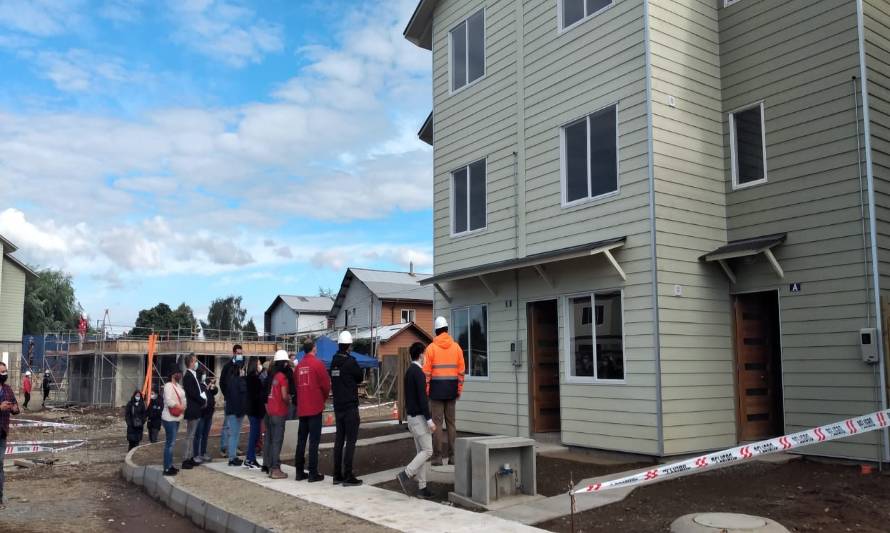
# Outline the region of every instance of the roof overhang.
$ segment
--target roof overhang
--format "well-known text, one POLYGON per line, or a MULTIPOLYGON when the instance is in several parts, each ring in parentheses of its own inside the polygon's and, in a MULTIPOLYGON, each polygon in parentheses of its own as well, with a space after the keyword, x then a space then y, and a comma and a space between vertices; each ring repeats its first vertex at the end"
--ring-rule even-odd
POLYGON ((3 254, 9 254, 15 252, 18 248, 17 246, 7 239, 0 234, 0 242, 3 246, 3 254))
POLYGON ((29 275, 32 279, 40 276, 24 263, 19 260, 13 256, 8 254, 3 256, 15 265, 25 272, 27 278, 29 275))
POLYGON ((404 37, 414 44, 424 49, 431 50, 432 32, 432 24, 433 12, 436 4, 436 0, 419 0, 414 12, 403 33, 404 37))
POLYGON ((425 142, 431 146, 433 146, 433 115, 431 111, 430 113, 424 122, 421 128, 418 132, 419 139, 425 142))
POLYGON ((626 281, 627 277, 611 250, 624 246, 627 237, 619 237, 592 243, 531 255, 521 258, 512 259, 469 268, 451 271, 424 279, 420 284, 427 285, 432 284, 445 299, 450 302, 452 298, 442 289, 441 283, 472 278, 477 278, 493 297, 497 293, 486 278, 487 275, 526 268, 533 268, 550 288, 554 285, 545 268, 546 264, 579 258, 593 256, 602 254, 614 268, 619 277, 626 281))
POLYGON ((763 254, 772 268, 780 279, 784 279, 784 271, 772 251, 772 249, 786 241, 787 233, 781 233, 745 239, 732 241, 698 258, 706 262, 718 262, 732 284, 736 283, 736 277, 728 262, 732 259, 754 256, 763 254))

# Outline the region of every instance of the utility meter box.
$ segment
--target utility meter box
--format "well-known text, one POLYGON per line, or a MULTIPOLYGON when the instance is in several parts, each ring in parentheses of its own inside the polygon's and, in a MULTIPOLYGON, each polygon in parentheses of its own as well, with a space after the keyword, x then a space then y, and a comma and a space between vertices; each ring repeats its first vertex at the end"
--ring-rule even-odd
POLYGON ((535 441, 527 438, 502 436, 498 437, 457 438, 455 448, 455 492, 449 494, 449 499, 454 503, 470 507, 486 509, 495 504, 505 504, 514 499, 520 504, 523 498, 534 497, 536 493, 536 472, 535 441))
POLYGON ((859 330, 860 347, 862 360, 866 363, 873 364, 878 362, 878 345, 877 332, 876 328, 863 328, 859 330))

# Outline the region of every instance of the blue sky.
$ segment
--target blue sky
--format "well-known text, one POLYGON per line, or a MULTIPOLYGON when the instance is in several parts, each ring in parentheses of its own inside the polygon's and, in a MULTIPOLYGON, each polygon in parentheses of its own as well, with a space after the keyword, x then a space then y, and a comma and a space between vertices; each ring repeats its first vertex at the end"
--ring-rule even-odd
POLYGON ((0 232, 20 247, 16 255, 34 265, 64 269, 73 275, 78 298, 94 321, 108 308, 113 324, 131 325, 138 311, 162 301, 175 306, 184 301, 201 317, 214 297, 243 295, 248 312, 262 328, 262 314, 277 293, 314 295, 320 286, 338 288, 346 265, 404 270, 412 259, 422 272, 432 269, 432 151, 415 136, 430 108, 430 55, 404 40, 401 34, 416 0, 266 0, 254 3, 231 0, 0 0, 0 225, 0 232))

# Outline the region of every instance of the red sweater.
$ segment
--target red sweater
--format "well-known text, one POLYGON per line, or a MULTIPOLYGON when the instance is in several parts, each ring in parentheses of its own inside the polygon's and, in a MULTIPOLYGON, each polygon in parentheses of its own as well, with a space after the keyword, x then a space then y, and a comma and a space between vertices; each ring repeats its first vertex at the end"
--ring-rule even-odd
POLYGON ((324 365, 318 358, 311 354, 306 354, 299 363, 294 373, 297 395, 297 416, 302 417, 319 415, 324 409, 326 400, 331 390, 330 378, 324 365))
POLYGON ((23 392, 27 393, 31 393, 32 389, 32 385, 31 380, 29 376, 26 376, 23 381, 23 392))

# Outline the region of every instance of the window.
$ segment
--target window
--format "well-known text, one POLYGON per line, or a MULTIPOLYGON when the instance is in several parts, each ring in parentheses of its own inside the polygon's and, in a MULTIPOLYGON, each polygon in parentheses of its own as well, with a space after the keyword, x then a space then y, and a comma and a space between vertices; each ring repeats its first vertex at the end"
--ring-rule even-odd
POLYGON ((456 235, 485 228, 486 224, 486 163, 484 159, 452 172, 452 222, 453 234, 456 235))
POLYGON ((401 309, 401 322, 404 323, 415 322, 415 318, 416 314, 414 309, 401 309))
POLYGON ((451 30, 450 39, 451 90, 456 91, 476 81, 484 76, 485 70, 485 46, 484 23, 484 9, 477 12, 451 30))
POLYGON ((752 107, 729 114, 729 120, 731 151, 733 188, 740 188, 766 182, 767 178, 765 132, 764 121, 764 107, 762 102, 752 107))
POLYGON ((474 305, 467 307, 452 309, 450 333, 463 350, 465 363, 465 374, 469 377, 488 377, 487 306, 486 305, 474 305))
POLYGON ((616 192, 618 187, 617 105, 613 105, 567 125, 561 128, 561 142, 563 194, 563 204, 568 205, 616 192))
POLYGON ((569 368, 568 373, 570 378, 589 378, 588 380, 624 380, 623 324, 622 295, 621 291, 609 291, 568 298, 568 338, 567 346, 570 352, 567 358, 569 368))
POLYGON ((612 4, 612 0, 560 0, 559 5, 561 24, 561 29, 569 28, 584 19, 598 13, 612 4))

